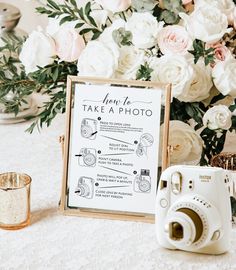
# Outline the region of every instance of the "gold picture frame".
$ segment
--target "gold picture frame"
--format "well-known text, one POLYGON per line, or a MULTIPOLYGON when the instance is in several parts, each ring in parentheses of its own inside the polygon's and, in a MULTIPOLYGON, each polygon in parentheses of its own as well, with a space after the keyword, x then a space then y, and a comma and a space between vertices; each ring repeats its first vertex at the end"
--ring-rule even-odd
POLYGON ((73 100, 73 89, 76 84, 84 84, 88 83, 96 85, 108 85, 121 86, 142 88, 149 88, 153 89, 157 88, 165 91, 165 102, 164 125, 163 135, 162 142, 162 170, 166 169, 169 165, 169 148, 168 144, 169 132, 170 107, 171 99, 171 84, 161 84, 153 82, 139 81, 120 80, 114 79, 102 79, 98 78, 86 77, 68 76, 67 83, 67 91, 66 114, 66 129, 65 136, 61 137, 60 140, 62 144, 63 162, 63 174, 61 194, 61 199, 59 208, 61 213, 65 215, 74 216, 87 217, 118 220, 122 220, 143 222, 154 223, 154 215, 149 214, 131 213, 124 212, 120 211, 100 210, 96 209, 80 208, 72 208, 68 207, 68 176, 69 156, 70 150, 71 128, 72 117, 71 116, 72 112, 73 100))

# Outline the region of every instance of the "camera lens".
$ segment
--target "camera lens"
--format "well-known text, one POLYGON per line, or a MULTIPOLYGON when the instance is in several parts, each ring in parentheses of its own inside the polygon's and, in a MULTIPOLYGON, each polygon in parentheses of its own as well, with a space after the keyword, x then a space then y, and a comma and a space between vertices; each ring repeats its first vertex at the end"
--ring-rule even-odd
POLYGON ((88 126, 89 125, 86 125, 82 126, 81 132, 83 137, 86 138, 90 138, 93 132, 92 127, 88 126))
POLYGON ((93 166, 96 162, 96 157, 92 154, 91 153, 87 154, 84 158, 84 163, 88 166, 93 166))
POLYGON ((180 223, 176 222, 172 222, 170 225, 170 238, 173 240, 177 241, 183 239, 184 234, 183 230, 183 226, 180 223))
POLYGON ((197 242, 199 240, 203 233, 203 225, 202 221, 200 217, 194 210, 187 208, 182 208, 177 211, 180 212, 181 212, 185 214, 189 217, 190 217, 194 224, 196 230, 196 234, 195 238, 193 242, 197 242))

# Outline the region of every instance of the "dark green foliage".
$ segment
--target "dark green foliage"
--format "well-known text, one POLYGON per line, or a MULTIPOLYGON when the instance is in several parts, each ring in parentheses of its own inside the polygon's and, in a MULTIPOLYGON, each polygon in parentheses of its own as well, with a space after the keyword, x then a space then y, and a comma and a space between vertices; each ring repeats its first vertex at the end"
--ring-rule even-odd
POLYGON ((149 67, 147 63, 143 64, 145 65, 141 65, 141 66, 137 73, 136 78, 137 80, 141 80, 148 81, 151 79, 151 74, 153 70, 153 69, 149 67))
POLYGON ((190 50, 189 53, 191 53, 194 57, 194 62, 195 64, 200 60, 198 59, 203 58, 206 66, 209 64, 213 64, 214 62, 214 48, 206 48, 206 43, 200 40, 196 39, 193 43, 193 50, 190 50))
POLYGON ((158 21, 160 21, 164 20, 166 24, 176 24, 178 23, 180 19, 179 14, 181 12, 185 12, 185 10, 182 5, 182 1, 180 0, 173 0, 175 1, 169 0, 163 0, 163 7, 161 8, 158 6, 155 7, 154 10, 153 14, 156 18, 157 16, 158 21))

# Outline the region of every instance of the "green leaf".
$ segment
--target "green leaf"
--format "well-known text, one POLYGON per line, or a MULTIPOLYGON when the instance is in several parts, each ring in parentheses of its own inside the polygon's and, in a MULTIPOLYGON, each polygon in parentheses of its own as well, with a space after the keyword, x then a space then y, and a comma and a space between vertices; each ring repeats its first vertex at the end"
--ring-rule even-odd
POLYGON ((84 9, 84 12, 87 17, 88 17, 91 11, 91 2, 89 1, 86 5, 84 9))
POLYGON ((165 10, 163 11, 162 12, 162 13, 160 17, 160 20, 164 20, 166 22, 164 23, 170 24, 174 24, 178 23, 180 19, 178 15, 173 12, 169 10, 165 10))
POLYGON ((47 0, 47 5, 48 5, 57 10, 61 10, 60 9, 56 3, 52 0, 47 0))
POLYGON ((149 66, 146 62, 145 64, 140 66, 139 70, 137 72, 136 79, 139 80, 149 81, 151 78, 151 74, 153 71, 153 69, 149 67, 149 66))
POLYGON ((92 40, 94 40, 98 39, 101 34, 101 32, 97 31, 99 32, 95 32, 92 37, 92 40))
POLYGON ((193 55, 194 57, 194 62, 195 64, 200 60, 198 59, 203 58, 206 66, 210 64, 214 63, 214 57, 215 59, 214 50, 213 48, 206 48, 206 43, 200 40, 196 39, 193 42, 193 49, 195 50, 189 50, 189 53, 193 55))
POLYGON ((95 30, 92 28, 86 28, 84 29, 83 29, 80 31, 80 35, 83 35, 89 32, 95 30))
POLYGON ((91 16, 87 15, 87 17, 90 23, 95 27, 97 27, 97 25, 95 21, 91 16))
POLYGON ((77 23, 75 26, 75 28, 80 28, 85 24, 83 23, 77 23))
POLYGON ((83 10, 81 7, 79 10, 78 8, 78 13, 80 18, 83 20, 85 20, 84 13, 83 14, 83 10))
POLYGON ((61 25, 65 23, 66 22, 71 21, 71 17, 69 16, 67 16, 61 19, 59 24, 61 25))
POLYGON ((76 0, 70 0, 70 2, 74 7, 78 7, 77 6, 76 0))

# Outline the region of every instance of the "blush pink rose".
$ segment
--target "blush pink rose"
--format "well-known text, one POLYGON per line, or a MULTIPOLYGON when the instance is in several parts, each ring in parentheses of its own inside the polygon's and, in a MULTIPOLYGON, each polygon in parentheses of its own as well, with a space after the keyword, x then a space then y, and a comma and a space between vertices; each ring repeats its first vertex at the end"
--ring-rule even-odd
POLYGON ((75 29, 68 27, 61 27, 58 32, 54 35, 54 39, 56 44, 56 51, 57 55, 62 61, 71 62, 78 60, 81 53, 85 47, 85 43, 82 37, 75 29))
POLYGON ((105 9, 108 10, 114 13, 119 12, 121 12, 127 10, 131 5, 131 0, 95 0, 98 4, 102 6, 104 10, 105 9))
POLYGON ((172 26, 168 26, 163 28, 159 33, 158 38, 158 44, 160 49, 163 54, 173 53, 182 55, 186 54, 191 47, 193 42, 188 33, 183 26, 173 25, 172 26))
MULTIPOLYGON (((212 48, 214 49, 215 61, 215 62, 222 61, 222 62, 226 60, 230 57, 232 56, 230 51, 227 47, 220 43, 215 43, 217 44, 211 44, 209 45, 208 43, 207 48, 212 48)), ((214 63, 213 62, 212 67, 216 64, 214 63)))

